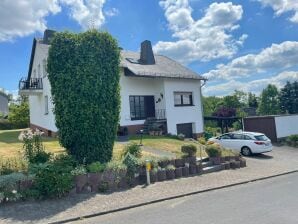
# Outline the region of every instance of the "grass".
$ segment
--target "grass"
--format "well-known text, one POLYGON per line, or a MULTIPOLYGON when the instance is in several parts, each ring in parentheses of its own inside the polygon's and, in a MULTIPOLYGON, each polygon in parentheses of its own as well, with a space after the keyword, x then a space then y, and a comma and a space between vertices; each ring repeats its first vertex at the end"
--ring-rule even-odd
MULTIPOLYGON (((145 135, 142 142, 144 146, 147 146, 152 148, 166 151, 170 152, 175 153, 178 157, 182 155, 181 150, 180 151, 182 145, 188 143, 196 145, 198 149, 202 148, 202 156, 206 157, 207 155, 204 150, 204 146, 196 142, 188 142, 182 141, 172 137, 162 136, 147 136, 145 135)), ((18 140, 18 136, 23 129, 19 129, 17 130, 0 130, 0 155, 3 159, 8 158, 12 158, 19 157, 22 152, 22 142, 18 140)), ((58 139, 56 138, 43 137, 43 141, 46 151, 56 154, 59 153, 66 151, 59 143, 58 139)), ((120 159, 121 155, 124 145, 118 142, 115 142, 113 152, 113 158, 120 159)), ((147 152, 143 152, 143 157, 157 157, 157 155, 147 152)), ((134 142, 139 143, 139 136, 131 136, 130 142, 134 142)), ((200 156, 200 151, 199 149, 196 156, 200 156)))
MULTIPOLYGON (((188 142, 177 139, 173 137, 161 136, 154 136, 144 135, 143 138, 142 142, 144 146, 146 146, 170 152, 175 153, 178 157, 182 155, 181 150, 181 146, 185 144, 192 144, 196 145, 198 149, 197 154, 197 156, 207 157, 207 155, 204 149, 204 146, 200 144, 197 142, 188 142), (202 155, 200 155, 200 148, 201 150, 202 155)), ((130 136, 130 141, 138 143, 140 142, 140 137, 138 136, 130 136)))
MULTIPOLYGON (((18 129, 16 130, 0 130, 0 156, 4 158, 8 158, 17 157, 22 153, 22 147, 23 143, 17 139, 22 129, 18 129)), ((59 141, 55 138, 51 138, 43 137, 43 140, 46 151, 53 153, 59 153, 64 152, 64 148, 60 146, 59 141)))

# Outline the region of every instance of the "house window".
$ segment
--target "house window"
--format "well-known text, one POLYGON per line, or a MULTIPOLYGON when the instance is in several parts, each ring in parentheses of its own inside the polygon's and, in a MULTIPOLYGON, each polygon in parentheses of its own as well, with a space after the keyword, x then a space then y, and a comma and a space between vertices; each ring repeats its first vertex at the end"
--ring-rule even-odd
POLYGON ((46 68, 47 62, 45 58, 43 61, 43 77, 46 77, 47 73, 46 68))
POLYGON ((47 94, 44 98, 45 102, 45 114, 46 116, 49 112, 48 107, 48 98, 47 94))
POLYGON ((192 94, 191 92, 174 92, 174 102, 175 106, 191 106, 193 105, 193 101, 192 94))
POLYGON ((146 118, 145 113, 145 101, 144 96, 131 96, 129 97, 130 105, 130 111, 131 119, 134 120, 142 120, 146 118))

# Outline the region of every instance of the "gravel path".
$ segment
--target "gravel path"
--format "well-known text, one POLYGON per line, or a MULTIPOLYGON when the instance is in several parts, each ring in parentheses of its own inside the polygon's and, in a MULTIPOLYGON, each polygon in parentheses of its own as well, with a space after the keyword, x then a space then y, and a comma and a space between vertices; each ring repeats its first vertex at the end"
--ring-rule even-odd
POLYGON ((298 169, 298 150, 288 147, 275 147, 273 151, 265 155, 255 156, 247 159, 247 167, 235 170, 225 170, 220 172, 203 175, 176 180, 157 183, 146 187, 139 186, 132 189, 120 192, 116 192, 112 194, 81 194, 57 200, 50 200, 34 202, 29 202, 13 203, 0 206, 0 223, 46 223, 91 214, 141 203, 149 201, 206 189, 223 186, 273 175, 291 171, 298 169))

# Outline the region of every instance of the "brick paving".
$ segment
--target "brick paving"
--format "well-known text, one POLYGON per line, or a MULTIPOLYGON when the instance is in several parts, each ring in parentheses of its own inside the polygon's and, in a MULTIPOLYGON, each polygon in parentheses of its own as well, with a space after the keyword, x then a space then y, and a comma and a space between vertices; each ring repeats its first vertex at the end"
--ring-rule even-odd
POLYGON ((110 194, 82 194, 68 197, 57 200, 35 201, 29 201, 25 202, 8 204, 0 206, 0 223, 47 223, 91 214, 132 205, 183 194, 242 182, 270 176, 287 172, 293 171, 298 169, 298 149, 287 147, 274 147, 273 151, 264 155, 255 156, 247 159, 247 167, 235 170, 226 170, 199 176, 185 178, 171 181, 161 182, 145 187, 139 186, 125 191, 117 192, 110 194))

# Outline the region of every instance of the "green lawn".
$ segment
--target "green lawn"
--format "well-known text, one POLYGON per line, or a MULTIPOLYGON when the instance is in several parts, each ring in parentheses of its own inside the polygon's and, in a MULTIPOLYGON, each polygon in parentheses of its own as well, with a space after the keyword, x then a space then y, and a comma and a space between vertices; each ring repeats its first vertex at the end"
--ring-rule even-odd
MULTIPOLYGON (((0 157, 5 158, 10 158, 17 157, 20 155, 22 148, 22 142, 18 140, 18 135, 23 130, 19 129, 20 130, 0 130, 0 157)), ((182 141, 174 138, 163 136, 143 136, 143 145, 146 146, 157 149, 172 152, 178 156, 182 155, 180 149, 182 145, 189 142, 182 141)), ((60 146, 57 138, 53 138, 43 137, 43 140, 46 151, 54 153, 59 153, 64 151, 64 148, 60 146)), ((115 142, 114 147, 114 158, 118 158, 122 151, 124 147, 124 145, 118 142, 115 142)), ((133 136, 130 138, 130 142, 134 142, 139 143, 139 136, 133 136)), ((157 156, 154 154, 149 153, 143 152, 143 156, 157 156)), ((199 148, 203 148, 203 146, 198 143, 192 143, 190 144, 194 144, 199 148)), ((205 150, 202 150, 202 156, 206 156, 205 150)), ((197 155, 200 156, 200 151, 199 149, 197 155)))

